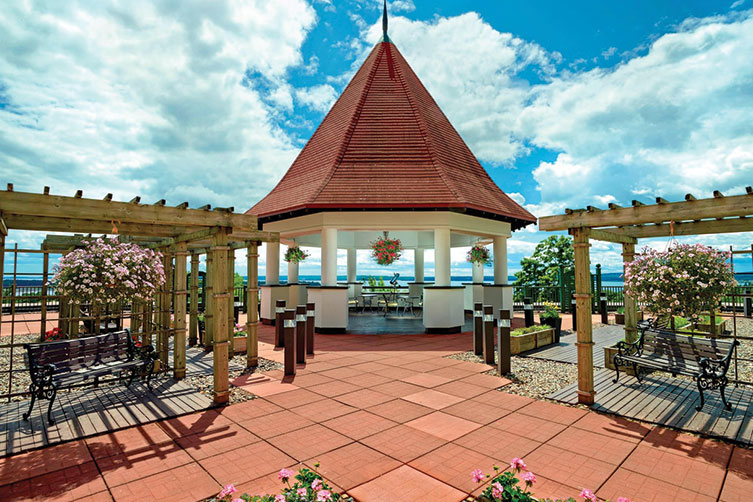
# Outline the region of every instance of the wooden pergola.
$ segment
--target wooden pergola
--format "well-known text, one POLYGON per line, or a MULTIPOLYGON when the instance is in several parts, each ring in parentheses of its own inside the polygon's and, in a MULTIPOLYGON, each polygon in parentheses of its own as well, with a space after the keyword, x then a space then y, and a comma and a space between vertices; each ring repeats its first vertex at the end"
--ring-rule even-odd
MULTIPOLYGON (((167 206, 164 199, 151 204, 141 204, 139 196, 128 202, 113 201, 111 193, 102 199, 85 199, 81 190, 71 197, 50 194, 48 186, 41 194, 14 191, 11 183, 6 190, 0 192, 0 247, 5 254, 5 239, 10 229, 89 234, 116 234, 122 240, 154 248, 162 253, 167 281, 151 303, 131 306, 131 331, 150 343, 152 334, 157 336, 156 349, 162 364, 167 368, 169 336, 174 335, 173 375, 177 380, 186 376, 186 332, 190 332, 189 343, 196 344, 198 334, 198 283, 200 254, 206 254, 207 273, 204 282, 207 304, 204 312, 206 331, 205 347, 210 346, 213 351, 214 401, 219 405, 229 400, 228 361, 234 328, 233 305, 234 250, 247 248, 248 270, 247 364, 254 367, 258 362, 258 305, 256 301, 258 286, 258 245, 262 242, 279 242, 279 233, 258 230, 257 216, 235 213, 232 208, 212 208, 207 205, 192 210, 186 202, 174 207, 167 206), (191 285, 186 289, 187 258, 191 255, 191 285), (190 330, 186 329, 187 299, 190 291, 190 330), (175 317, 174 325, 170 321, 171 311, 175 317)), ((48 235, 43 244, 45 278, 47 277, 48 253, 65 253, 82 244, 87 238, 80 235, 48 235)), ((65 326, 70 336, 77 336, 80 317, 71 304, 71 315, 66 321, 76 321, 65 326)), ((4 258, 0 263, 0 277, 3 276, 4 258)), ((46 284, 43 296, 46 304, 46 284)))
MULTIPOLYGON (((590 405, 594 403, 593 350, 591 315, 590 239, 622 244, 623 263, 631 262, 634 258, 636 245, 639 239, 646 238, 744 232, 753 230, 753 188, 747 186, 745 195, 725 196, 716 190, 713 198, 697 199, 691 194, 687 194, 684 201, 671 202, 657 196, 655 204, 644 204, 636 200, 632 201, 632 207, 622 207, 611 203, 606 211, 589 205, 586 209, 566 210, 564 215, 545 216, 539 219, 539 229, 547 231, 568 231, 573 238, 575 263, 578 369, 578 403, 590 405)), ((625 295, 625 336, 628 341, 633 341, 637 338, 636 301, 625 295)))

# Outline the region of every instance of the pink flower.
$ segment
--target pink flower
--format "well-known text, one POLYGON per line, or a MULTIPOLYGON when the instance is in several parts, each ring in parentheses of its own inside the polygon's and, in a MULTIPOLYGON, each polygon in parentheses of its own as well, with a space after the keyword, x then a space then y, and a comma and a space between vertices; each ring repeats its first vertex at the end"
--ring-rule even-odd
POLYGON ((512 459, 510 465, 512 469, 518 471, 527 469, 526 465, 522 459, 517 457, 512 459))
POLYGON ((307 490, 304 488, 299 488, 296 493, 300 497, 305 497, 307 494, 307 490))
POLYGON ((618 497, 616 501, 617 502, 631 502, 631 500, 629 498, 625 497, 618 497))
POLYGON ((471 475, 474 482, 479 483, 484 479, 484 475, 482 471, 478 469, 475 469, 477 470, 472 471, 471 475))
POLYGON ((278 479, 285 481, 293 476, 293 472, 287 469, 284 468, 279 471, 278 475, 278 479))
POLYGON ((275 498, 275 502, 286 502, 285 497, 282 495, 276 495, 275 498))
POLYGON ((523 474, 522 473, 521 478, 525 483, 529 487, 535 483, 536 479, 535 475, 531 472, 527 472, 523 474))
POLYGON ((316 491, 317 490, 322 486, 322 484, 321 480, 317 479, 316 479, 312 482, 311 487, 312 489, 316 491))
POLYGON ((583 489, 580 494, 580 496, 584 498, 584 500, 591 502, 595 502, 598 500, 597 499, 593 492, 587 489, 583 489))
POLYGON ((326 502, 331 500, 331 495, 330 491, 326 490, 320 490, 317 494, 317 502, 326 502))
POLYGON ((503 489, 502 485, 498 482, 496 482, 492 484, 492 494, 494 498, 501 499, 503 495, 503 489))
POLYGON ((218 495, 218 498, 222 499, 223 498, 229 495, 231 495, 237 492, 237 490, 234 486, 233 484, 228 484, 222 489, 218 495))

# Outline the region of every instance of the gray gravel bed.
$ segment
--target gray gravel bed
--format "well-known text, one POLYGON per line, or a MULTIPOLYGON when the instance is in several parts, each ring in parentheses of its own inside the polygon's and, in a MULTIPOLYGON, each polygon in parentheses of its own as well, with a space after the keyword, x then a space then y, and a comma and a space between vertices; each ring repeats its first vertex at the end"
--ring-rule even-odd
MULTIPOLYGON (((239 354, 232 358, 229 365, 230 366, 229 377, 231 381, 240 376, 246 374, 251 374, 285 368, 284 364, 263 358, 258 358, 258 367, 246 368, 246 354, 239 354)), ((198 389, 201 393, 211 397, 213 390, 213 374, 203 375, 186 376, 185 382, 198 389)), ((257 398, 252 394, 230 383, 230 404, 238 403, 251 400, 257 398)))

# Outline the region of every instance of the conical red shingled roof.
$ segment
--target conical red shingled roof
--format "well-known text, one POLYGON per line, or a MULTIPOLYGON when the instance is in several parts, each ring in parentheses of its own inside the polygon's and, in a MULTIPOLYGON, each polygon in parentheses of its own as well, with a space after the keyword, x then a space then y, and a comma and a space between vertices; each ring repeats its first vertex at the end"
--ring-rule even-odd
POLYGON ((536 221, 535 217, 507 196, 491 179, 394 45, 389 42, 380 42, 375 47, 277 186, 248 212, 259 216, 261 222, 325 210, 448 209, 509 221, 514 230, 536 221))

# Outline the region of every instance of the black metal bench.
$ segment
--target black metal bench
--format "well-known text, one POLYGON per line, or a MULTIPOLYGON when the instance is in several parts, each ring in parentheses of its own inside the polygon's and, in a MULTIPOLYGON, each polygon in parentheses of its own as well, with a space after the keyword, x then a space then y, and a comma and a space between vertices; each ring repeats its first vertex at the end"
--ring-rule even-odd
POLYGON ((122 377, 125 372, 130 372, 126 385, 130 386, 136 376, 142 373, 147 385, 151 391, 151 378, 157 356, 152 346, 138 346, 133 340, 128 329, 120 331, 94 336, 44 343, 24 344, 31 381, 30 387, 31 401, 29 409, 23 416, 24 420, 28 420, 36 399, 49 399, 48 418, 50 424, 55 424, 50 414, 58 390, 78 384, 85 383, 89 380, 94 384, 103 376, 117 374, 122 377))
POLYGON ((616 372, 615 383, 619 380, 619 366, 632 366, 637 379, 641 382, 640 367, 669 372, 674 376, 683 375, 692 377, 697 384, 701 401, 696 408, 699 412, 704 404, 704 390, 719 389, 722 400, 727 409, 732 409, 724 394, 728 381, 726 376, 735 345, 739 344, 738 340, 731 341, 679 334, 657 328, 645 326, 638 340, 632 344, 621 340, 617 345, 618 353, 613 356, 616 372))

